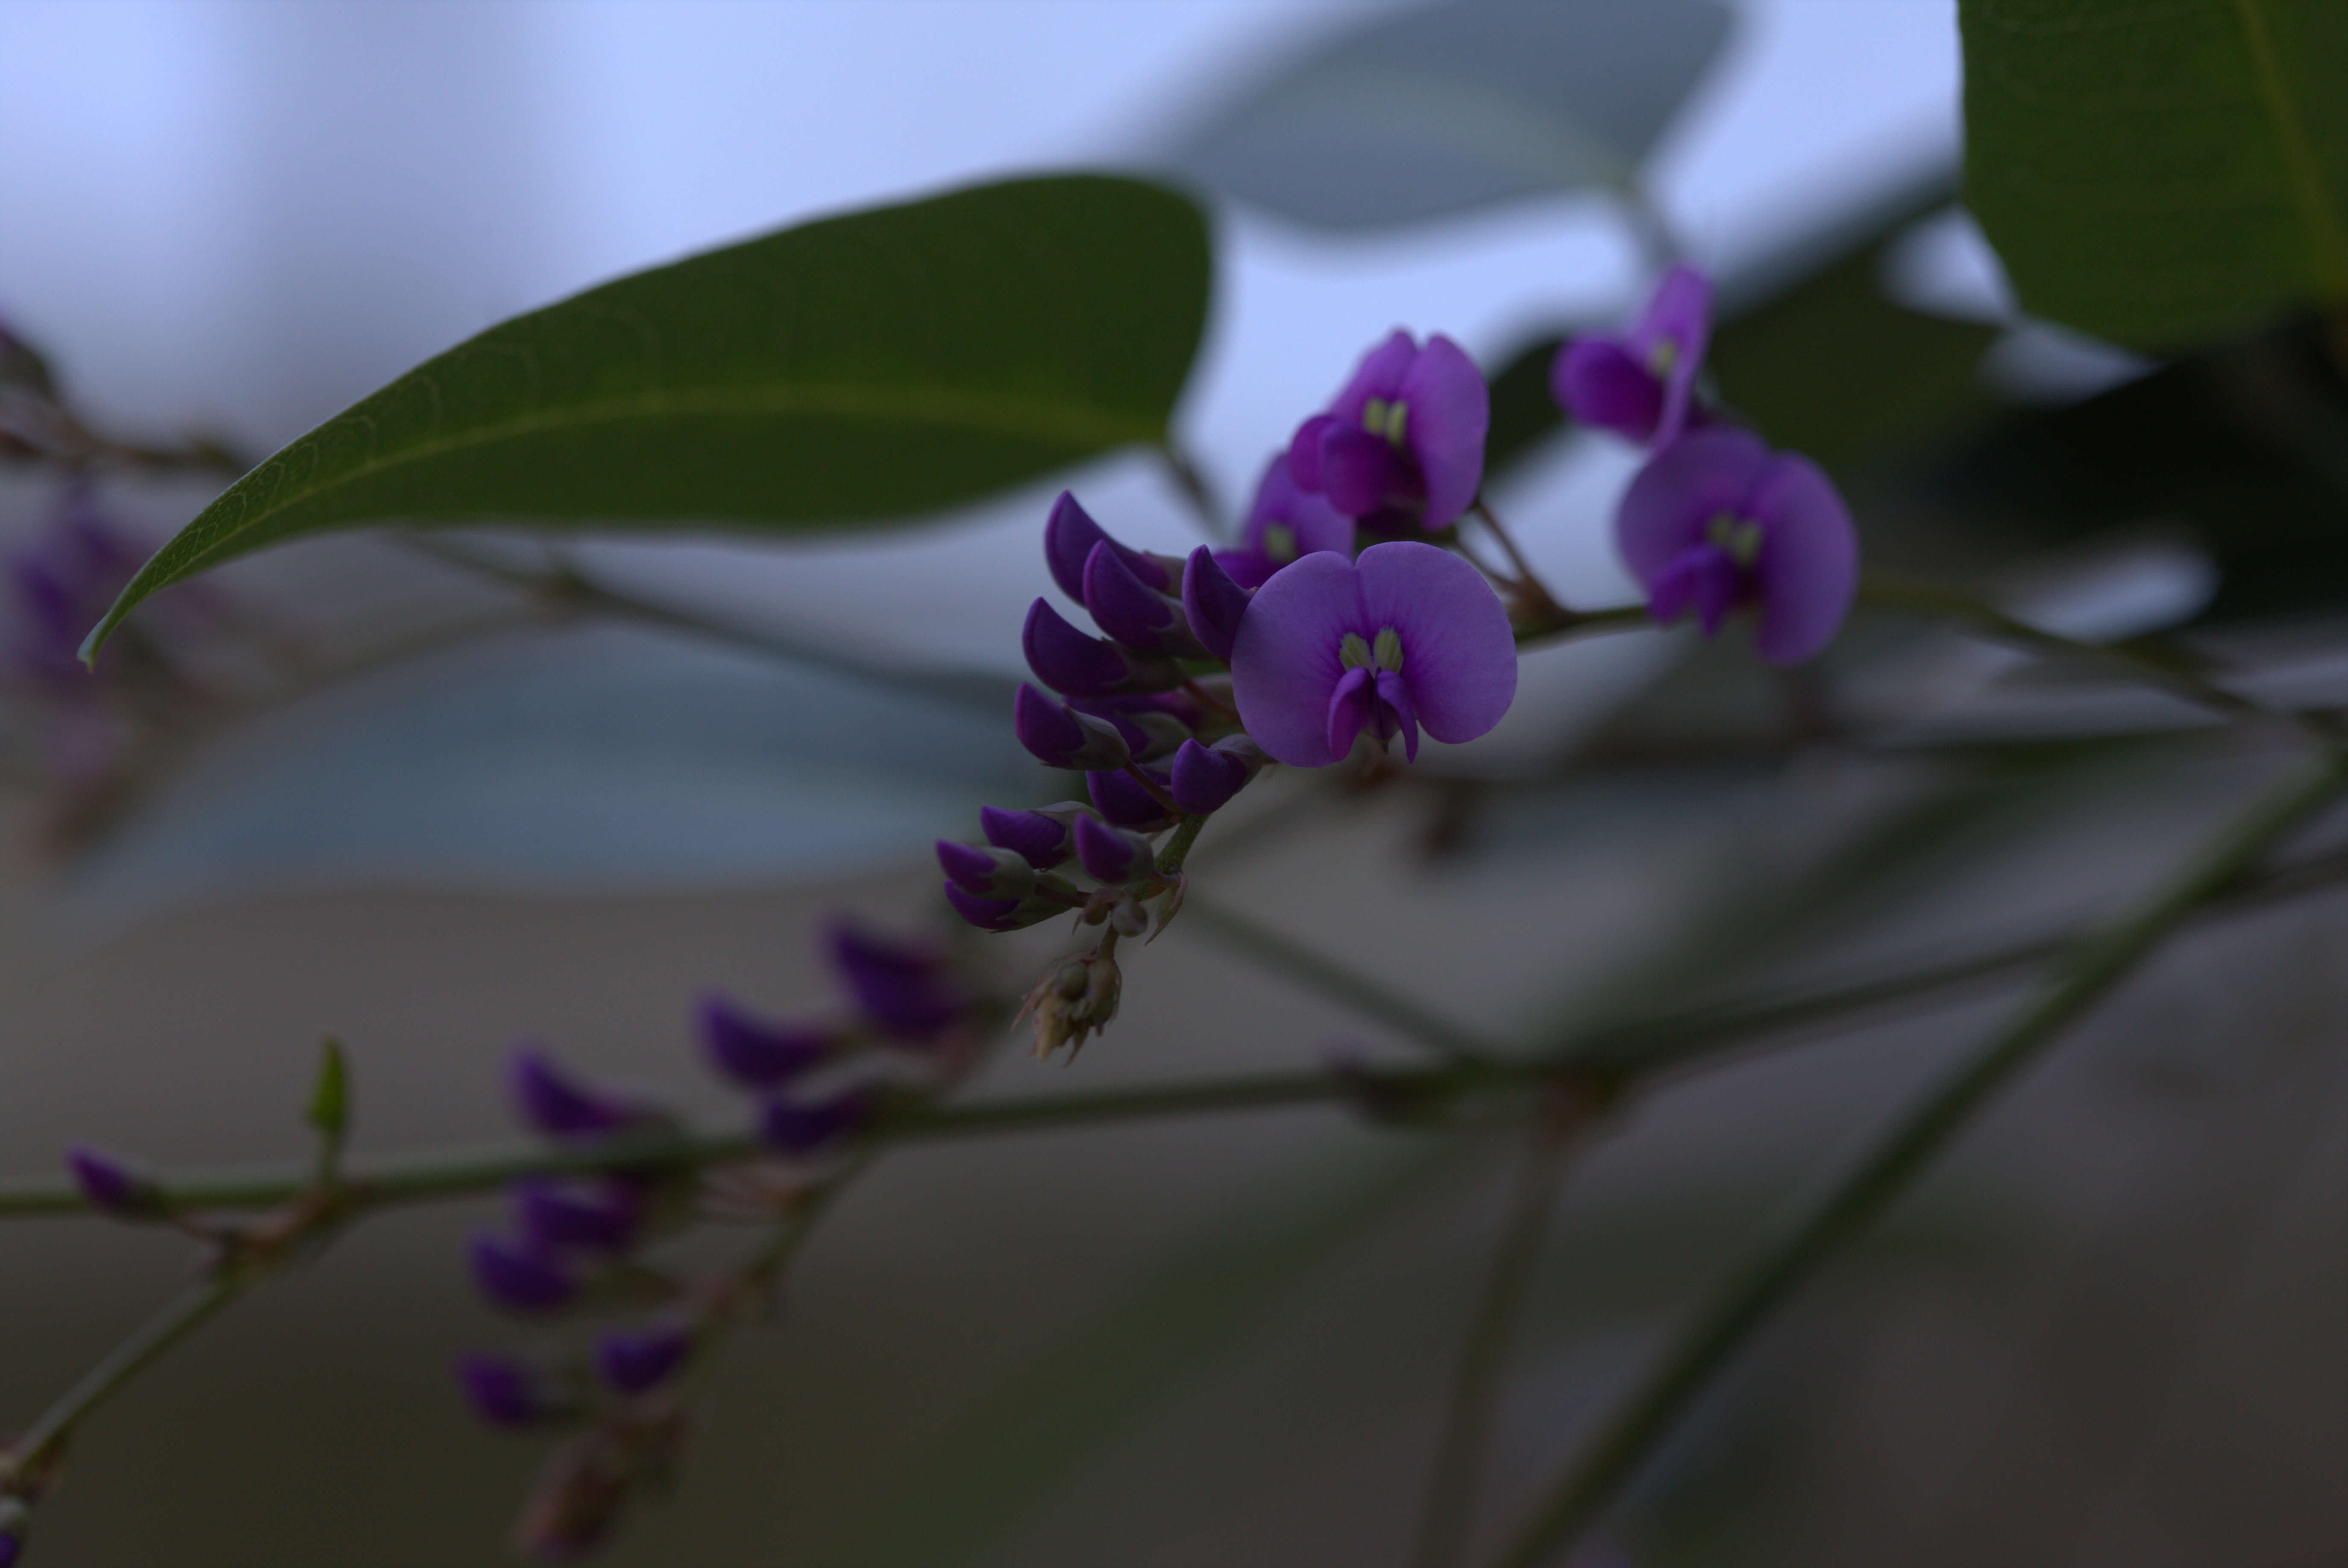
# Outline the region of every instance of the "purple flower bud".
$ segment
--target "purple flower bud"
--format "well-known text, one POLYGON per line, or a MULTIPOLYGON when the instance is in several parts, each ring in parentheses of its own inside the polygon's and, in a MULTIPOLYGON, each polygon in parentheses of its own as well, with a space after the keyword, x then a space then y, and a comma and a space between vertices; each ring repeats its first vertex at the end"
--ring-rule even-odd
POLYGON ((1085 602, 1084 577, 1086 561, 1097 545, 1107 544, 1146 585, 1161 590, 1171 588, 1173 576, 1157 557, 1127 547, 1110 539, 1069 492, 1064 491, 1056 500, 1046 523, 1045 534, 1045 558, 1054 581, 1072 601, 1085 602))
POLYGON ((724 996, 709 992, 698 1003, 698 1028, 706 1056, 719 1073, 745 1088, 773 1088, 819 1066, 833 1055, 837 1043, 832 1031, 809 1026, 770 1025, 747 1014, 724 996))
POLYGON ((834 920, 827 929, 826 941, 832 965, 865 1017, 884 1033, 907 1039, 930 1040, 959 1025, 969 1001, 943 952, 928 943, 894 940, 879 936, 846 920, 834 920))
POLYGON ((1442 529, 1468 509, 1479 489, 1489 415, 1489 393, 1475 365, 1456 343, 1437 334, 1422 349, 1407 333, 1398 330, 1364 358, 1327 411, 1300 426, 1287 453, 1291 475, 1301 490, 1323 495, 1336 511, 1379 532, 1442 529))
POLYGON ((1175 756, 1170 769, 1169 791, 1185 810, 1196 814, 1210 813, 1228 802, 1251 779, 1262 761, 1262 752, 1243 738, 1231 738, 1240 743, 1237 747, 1224 741, 1210 748, 1194 740, 1187 741, 1175 756))
POLYGON ((1025 858, 1013 851, 941 840, 936 842, 937 858, 949 881, 973 894, 989 899, 1023 899, 1034 889, 1035 870, 1025 858))
POLYGON ((1108 642, 1086 634, 1067 622, 1044 598, 1035 600, 1023 628, 1021 648, 1035 677, 1057 691, 1077 696, 1104 696, 1132 688, 1132 669, 1126 653, 1108 642))
POLYGON ((76 1144, 68 1148, 64 1158, 70 1175, 91 1206, 119 1218, 155 1217, 166 1210, 162 1193, 153 1179, 129 1162, 87 1145, 76 1144))
POLYGON ((639 1395, 667 1380, 685 1365, 695 1345, 695 1334, 689 1325, 673 1321, 651 1325, 640 1329, 614 1330, 598 1336, 594 1351, 594 1363, 599 1375, 607 1387, 623 1396, 639 1395))
POLYGON ((542 1255, 563 1247, 617 1253, 627 1249, 636 1238, 644 1218, 644 1202, 637 1189, 625 1181, 566 1182, 534 1178, 518 1182, 513 1190, 517 1225, 527 1246, 542 1255))
POLYGON ((1106 825, 1090 818, 1079 819, 1074 831, 1076 859, 1086 873, 1104 884, 1117 885, 1147 874, 1152 869, 1154 851, 1148 840, 1142 835, 1106 825))
POLYGON ((1190 634, 1178 601, 1146 583, 1107 542, 1096 546, 1086 566, 1084 603, 1097 624, 1117 643, 1142 653, 1183 657, 1201 657, 1205 651, 1190 634))
POLYGON ((1200 546, 1191 553, 1183 577, 1182 598, 1186 617, 1195 638, 1212 656, 1228 662, 1240 623, 1251 593, 1231 576, 1208 547, 1200 546))
POLYGON ((1056 816, 1045 812, 983 807, 980 813, 983 832, 990 844, 1019 853, 1035 870, 1047 870, 1065 861, 1072 851, 1071 830, 1067 813, 1056 816))
POLYGON ((768 1099, 762 1114, 761 1138, 769 1148, 787 1156, 804 1157, 815 1154, 870 1128, 883 1106, 878 1089, 869 1085, 850 1088, 825 1099, 799 1101, 779 1095, 768 1099))
POLYGON ((476 1286, 495 1304, 518 1313, 542 1314, 554 1311, 572 1300, 580 1290, 580 1280, 548 1250, 526 1243, 517 1243, 484 1232, 473 1236, 469 1253, 476 1286))
POLYGON ((997 933, 1017 930, 1033 922, 1019 918, 1025 904, 1039 902, 1032 900, 991 899, 974 895, 949 880, 942 886, 943 895, 958 915, 969 923, 982 930, 997 933))
POLYGON ((1025 748, 1048 766, 1064 769, 1120 768, 1131 756, 1131 748, 1111 722, 1081 713, 1055 701, 1032 686, 1023 683, 1014 697, 1014 733, 1025 748))
POLYGON ((1258 592, 1241 627, 1232 659, 1233 698, 1247 732, 1272 758, 1300 767, 1323 767, 1346 757, 1357 735, 1366 728, 1382 744, 1402 734, 1406 754, 1415 757, 1419 728, 1449 744, 1473 739, 1494 727, 1513 700, 1518 671, 1515 641, 1505 609, 1487 581, 1462 559, 1421 542, 1395 542, 1374 545, 1353 562, 1328 552, 1308 555, 1277 574, 1258 592))
MULTIPOLYGON (((1094 803, 1109 824, 1142 831, 1154 831, 1171 825, 1173 818, 1163 804, 1127 773, 1102 770, 1086 773, 1087 790, 1094 803)), ((1163 775, 1145 769, 1162 787, 1167 781, 1163 775)))
POLYGON ((1622 495, 1616 523, 1617 544, 1632 572, 1648 589, 1651 613, 1661 622, 1694 610, 1709 636, 1732 609, 1750 606, 1756 612, 1754 650, 1767 662, 1796 665, 1816 655, 1830 641, 1851 606, 1858 578, 1858 539, 1848 510, 1829 479, 1806 458, 1773 452, 1759 438, 1738 428, 1717 426, 1688 433, 1654 456, 1622 495))
POLYGON ((453 1369, 478 1417, 493 1425, 518 1428, 542 1424, 577 1415, 582 1404, 573 1380, 551 1374, 550 1368, 519 1357, 483 1353, 468 1353, 458 1359, 453 1369))
POLYGON ((1151 760, 1172 752, 1193 733, 1195 719, 1175 711, 1169 698, 1154 696, 1130 696, 1107 699, 1071 698, 1068 705, 1073 710, 1107 721, 1116 728, 1135 760, 1151 760))
POLYGON ((0 1495, 0 1568, 13 1568, 21 1561, 29 1526, 29 1509, 23 1500, 17 1497, 0 1495))
POLYGON ((520 1120, 541 1135, 555 1139, 592 1139, 605 1136, 646 1120, 650 1113, 644 1107, 592 1088, 559 1067, 541 1047, 524 1043, 511 1051, 508 1066, 509 1090, 520 1120))
POLYGON ((1711 284, 1703 273, 1677 264, 1665 273, 1639 320, 1626 333, 1581 335, 1561 345, 1550 374, 1552 395, 1560 408, 1578 423, 1606 428, 1659 449, 1670 446, 1696 413, 1691 402, 1708 342, 1711 284))

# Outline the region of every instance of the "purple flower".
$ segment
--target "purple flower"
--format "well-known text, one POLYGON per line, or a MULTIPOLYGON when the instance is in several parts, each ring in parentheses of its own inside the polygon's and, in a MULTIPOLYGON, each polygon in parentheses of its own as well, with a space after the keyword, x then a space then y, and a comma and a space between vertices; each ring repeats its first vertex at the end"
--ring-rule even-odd
POLYGON ((1353 519, 1336 509, 1327 498, 1299 487, 1285 453, 1274 455, 1263 471, 1237 549, 1214 552, 1213 559, 1237 585, 1247 590, 1258 587, 1274 573, 1305 554, 1320 552, 1353 552, 1355 530, 1353 519))
POLYGON ((1182 600, 1186 617, 1197 640, 1213 657, 1229 661, 1238 626, 1253 591, 1240 584, 1220 564, 1212 551, 1203 545, 1193 552, 1186 566, 1182 584, 1182 600))
POLYGON ((1020 901, 1034 890, 1035 871, 1025 857, 1013 851, 942 840, 935 842, 936 856, 950 882, 973 894, 987 899, 1020 901))
POLYGON ((642 1106, 592 1088, 560 1068, 544 1049, 531 1043, 516 1047, 508 1062, 509 1088, 520 1119, 541 1134, 553 1139, 591 1139, 608 1135, 645 1120, 652 1113, 642 1106))
POLYGON ((761 1139, 770 1148, 782 1154, 798 1157, 811 1156, 870 1128, 882 1108, 880 1094, 870 1085, 849 1088, 827 1099, 803 1101, 778 1095, 769 1099, 763 1109, 761 1139))
POLYGON ((750 1016, 726 997, 709 992, 698 1003, 699 1032, 706 1055, 718 1072, 744 1087, 760 1089, 775 1088, 817 1068, 831 1057, 837 1043, 831 1031, 813 1026, 773 1025, 750 1016))
POLYGON ((913 1041, 932 1039, 958 1025, 969 1000, 942 952, 925 943, 895 941, 875 935, 850 923, 835 920, 826 933, 832 965, 865 1016, 881 1032, 913 1041))
POLYGON ((1085 568, 1083 602, 1095 621, 1117 645, 1138 652, 1175 657, 1200 657, 1204 651, 1191 635, 1178 599, 1147 583, 1119 553, 1112 542, 1105 540, 1094 547, 1085 568))
POLYGON ((1252 777, 1263 761, 1262 752, 1247 737, 1229 737, 1210 748, 1190 739, 1175 755, 1170 769, 1169 792, 1185 810, 1198 815, 1211 812, 1227 803, 1252 777))
POLYGON ((1077 861, 1086 873, 1104 884, 1120 884, 1148 873, 1152 867, 1154 853, 1150 841, 1140 834, 1106 825, 1089 817, 1077 820, 1074 833, 1077 861))
POLYGON ((1014 732, 1023 746, 1047 766, 1063 769, 1122 768, 1132 750, 1113 722, 1081 713, 1055 701, 1031 685, 1023 683, 1014 696, 1014 732))
POLYGON ((541 1314, 554 1311, 571 1301, 581 1288, 579 1279, 549 1250, 529 1243, 517 1243, 484 1232, 474 1236, 469 1248, 471 1269, 477 1285, 493 1303, 518 1313, 541 1314))
POLYGON ((980 814, 983 833, 990 844, 1019 853, 1035 870, 1047 870, 1065 861, 1073 850, 1068 810, 1054 813, 982 807, 980 814))
MULTIPOLYGON (((1163 803, 1128 773, 1097 770, 1086 774, 1088 795, 1103 818, 1112 825, 1145 832, 1154 831, 1171 825, 1173 818, 1163 803)), ((1168 776, 1155 769, 1144 769, 1143 772, 1162 788, 1169 782, 1168 776)))
POLYGON ((597 1338, 593 1360, 599 1376, 607 1387, 624 1397, 641 1394, 666 1380, 682 1367, 695 1346, 695 1336, 688 1324, 668 1321, 636 1329, 609 1331, 597 1338))
POLYGON ((578 1391, 568 1379, 550 1375, 547 1368, 519 1357, 470 1352, 458 1358, 454 1370, 469 1403, 483 1420, 498 1426, 524 1427, 570 1417, 579 1410, 578 1391))
POLYGON ((1323 767, 1346 757, 1357 735, 1366 728, 1382 744, 1400 732, 1407 755, 1415 758, 1420 727, 1441 742, 1464 742, 1489 731, 1508 710, 1517 686, 1516 649, 1506 611, 1487 582, 1466 561, 1423 542, 1397 542, 1374 545, 1353 562, 1333 553, 1309 554, 1260 588, 1242 620, 1232 659, 1233 696, 1247 733, 1274 759, 1300 767, 1323 767))
POLYGON ((1169 657, 1135 652, 1118 644, 1089 635, 1067 622, 1044 598, 1035 600, 1022 631, 1023 652, 1037 678, 1056 690, 1081 697, 1107 697, 1128 692, 1162 690, 1178 684, 1181 674, 1169 657))
POLYGON ((528 1245, 541 1254, 560 1247, 607 1252, 625 1251, 636 1239, 644 1216, 644 1200, 637 1189, 625 1181, 565 1182, 541 1179, 519 1181, 514 1190, 517 1225, 528 1245))
POLYGON ((1085 576, 1087 561, 1096 546, 1106 544, 1148 587, 1164 592, 1172 591, 1180 570, 1180 562, 1129 548, 1111 539, 1069 493, 1065 490, 1057 499, 1045 524, 1045 538, 1046 562, 1056 584, 1074 602, 1086 603, 1085 576))
POLYGON ((1377 532, 1390 533, 1447 527, 1470 506, 1479 488, 1489 415, 1488 389, 1473 363, 1456 343, 1437 334, 1421 349, 1408 333, 1397 330, 1363 360, 1327 411, 1306 421, 1292 438, 1288 455, 1290 472, 1301 490, 1324 495, 1335 510, 1377 532))
POLYGON ((156 1216, 165 1210, 161 1192, 153 1179, 130 1162, 87 1145, 75 1144, 66 1150, 65 1161, 71 1178, 93 1207, 118 1217, 134 1218, 156 1216))
POLYGON ((1625 333, 1579 335, 1562 345, 1551 366, 1550 384, 1555 401, 1574 421, 1616 431, 1631 439, 1662 448, 1671 445, 1690 419, 1693 391, 1708 341, 1711 283, 1701 272, 1676 264, 1663 275, 1641 318, 1625 333))
POLYGON ((1776 453, 1746 430, 1722 426, 1692 432, 1656 455, 1628 486, 1617 515, 1617 542, 1625 562, 1647 590, 1653 616, 1666 623, 1693 608, 1709 636, 1731 610, 1750 604, 1757 611, 1755 652, 1772 664, 1799 664, 1829 642, 1850 607, 1858 580, 1858 541, 1849 512, 1830 480, 1805 457, 1776 453))

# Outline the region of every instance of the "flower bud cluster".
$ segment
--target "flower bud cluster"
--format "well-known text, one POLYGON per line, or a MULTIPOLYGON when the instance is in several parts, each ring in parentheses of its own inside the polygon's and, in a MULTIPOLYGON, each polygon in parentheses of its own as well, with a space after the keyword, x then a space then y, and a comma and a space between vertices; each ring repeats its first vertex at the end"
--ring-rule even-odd
MULTIPOLYGON (((716 1332, 766 1281, 759 1264, 714 1277, 677 1279, 643 1256, 647 1246, 693 1219, 691 1182, 662 1145, 682 1132, 659 1107, 578 1076, 537 1045, 522 1045, 508 1062, 508 1089, 519 1119, 539 1137, 587 1152, 609 1147, 613 1163, 584 1176, 523 1180, 510 1189, 509 1227, 474 1235, 468 1250, 472 1277, 487 1301, 508 1313, 541 1320, 615 1307, 643 1313, 567 1350, 549 1345, 461 1356, 453 1369, 480 1418, 500 1428, 582 1427, 555 1456, 517 1528, 520 1545, 535 1556, 572 1557, 602 1539, 635 1484, 666 1465, 680 1433, 680 1380, 716 1332)), ((849 1005, 841 1016, 771 1022, 714 993, 701 998, 695 1023, 705 1058, 724 1080, 756 1098, 757 1140, 780 1171, 808 1172, 768 1183, 757 1219, 788 1220, 824 1168, 873 1130, 897 1097, 941 1088, 973 1059, 981 1000, 955 974, 942 951, 837 922, 824 934, 825 954, 849 1005)), ((138 1177, 125 1166, 91 1161, 85 1187, 120 1194, 115 1207, 139 1203, 138 1177)))

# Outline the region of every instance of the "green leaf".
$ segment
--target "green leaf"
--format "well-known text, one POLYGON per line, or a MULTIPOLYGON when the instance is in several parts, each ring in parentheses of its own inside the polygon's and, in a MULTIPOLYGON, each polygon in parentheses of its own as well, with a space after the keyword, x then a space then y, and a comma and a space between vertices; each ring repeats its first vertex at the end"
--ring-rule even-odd
POLYGON ((2289 307, 2320 302, 2348 305, 2348 6, 2269 0, 1962 0, 1968 203, 2003 258, 2021 302, 2031 312, 2099 336, 2139 346, 2170 346, 2239 330, 2289 307))
POLYGON ((319 1068, 304 1115, 305 1121, 326 1140, 340 1140, 348 1130, 347 1073, 345 1055, 339 1041, 330 1035, 322 1040, 319 1068))
POLYGON ((1553 0, 1549 5, 1456 4, 1431 5, 1370 21, 1252 87, 1196 130, 1174 158, 1175 169, 1206 186, 1303 222, 1340 230, 1378 229, 1595 185, 1623 187, 1714 57, 1728 29, 1728 11, 1716 0, 1553 0))
POLYGON ((1160 439, 1203 328, 1211 268, 1205 222, 1189 201, 1157 186, 1113 177, 1069 176, 1006 182, 811 223, 623 278, 494 327, 420 366, 278 452, 232 486, 148 562, 91 635, 87 654, 146 595, 212 564, 285 538, 370 522, 452 523, 499 521, 577 529, 717 525, 792 533, 964 504, 1116 447, 1160 439))

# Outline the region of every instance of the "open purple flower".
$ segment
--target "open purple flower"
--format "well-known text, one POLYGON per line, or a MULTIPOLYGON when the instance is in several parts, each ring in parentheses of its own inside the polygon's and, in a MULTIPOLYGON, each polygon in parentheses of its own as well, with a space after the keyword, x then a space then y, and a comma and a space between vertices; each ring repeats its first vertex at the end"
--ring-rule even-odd
POLYGON ((1325 551, 1352 554, 1356 528, 1352 518, 1337 510, 1326 497, 1303 489, 1295 480, 1285 453, 1274 455, 1263 471, 1237 549, 1214 552, 1213 560, 1242 589, 1257 588, 1278 570, 1306 554, 1325 551))
POLYGON ((1749 605, 1757 610, 1755 651, 1769 663, 1794 664, 1808 659, 1828 645, 1849 609, 1858 582, 1858 541, 1849 510, 1828 477, 1805 457, 1774 452, 1748 431, 1723 426, 1689 433, 1653 458, 1628 486, 1617 515, 1617 542, 1625 562, 1648 591, 1651 614, 1666 623, 1693 609, 1709 636, 1731 610, 1749 605))
POLYGON ((1363 360, 1327 411, 1306 421, 1292 438, 1287 459, 1292 478, 1302 490, 1324 496, 1335 510, 1375 532, 1391 533, 1442 529, 1461 515, 1474 500, 1480 484, 1489 415, 1489 391, 1473 362, 1456 343, 1437 334, 1422 349, 1406 331, 1397 330, 1363 360))
POLYGON ((1232 656, 1233 696, 1246 730, 1270 757, 1298 767, 1323 767, 1346 757, 1357 735, 1367 728, 1382 744, 1399 732, 1407 755, 1415 758, 1420 728, 1442 742, 1464 742, 1490 731, 1510 706, 1518 681, 1515 643, 1505 609, 1486 580, 1462 559, 1423 542, 1395 542, 1374 545, 1353 562, 1333 553, 1309 554, 1259 589, 1241 622, 1232 656))
POLYGON ((1675 439, 1688 422, 1694 388, 1708 342, 1711 284, 1703 273, 1677 264, 1665 273, 1639 319, 1625 333, 1581 335, 1563 344, 1551 366, 1550 387, 1557 404, 1576 422, 1615 431, 1633 440, 1663 449, 1675 439))

